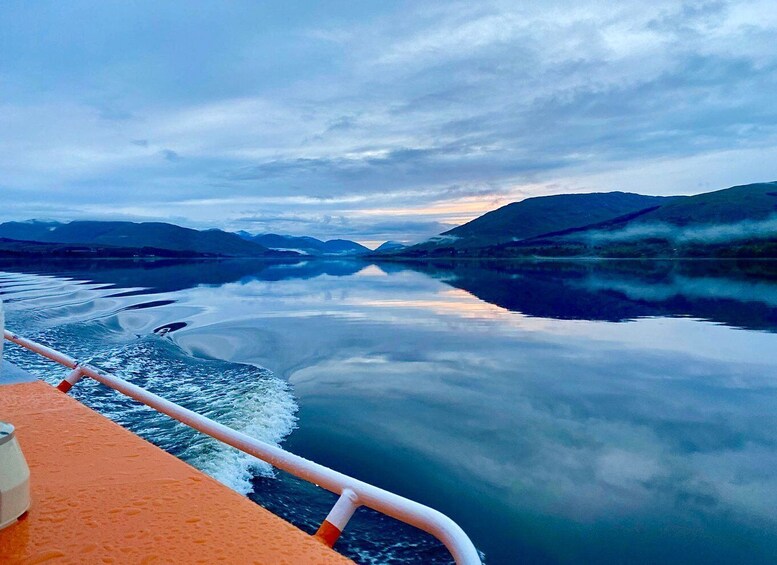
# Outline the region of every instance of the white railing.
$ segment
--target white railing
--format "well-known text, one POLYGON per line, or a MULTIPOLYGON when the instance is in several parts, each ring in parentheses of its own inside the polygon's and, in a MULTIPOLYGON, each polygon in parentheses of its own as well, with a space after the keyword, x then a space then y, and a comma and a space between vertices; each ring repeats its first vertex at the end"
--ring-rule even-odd
POLYGON ((71 373, 56 387, 65 393, 82 378, 88 377, 241 451, 251 455, 295 476, 324 488, 340 496, 315 536, 332 548, 358 506, 365 506, 425 531, 443 543, 459 565, 481 565, 478 552, 464 531, 452 520, 436 510, 343 474, 232 429, 201 415, 162 398, 142 388, 87 364, 83 364, 60 352, 4 330, 5 339, 71 369, 71 373))

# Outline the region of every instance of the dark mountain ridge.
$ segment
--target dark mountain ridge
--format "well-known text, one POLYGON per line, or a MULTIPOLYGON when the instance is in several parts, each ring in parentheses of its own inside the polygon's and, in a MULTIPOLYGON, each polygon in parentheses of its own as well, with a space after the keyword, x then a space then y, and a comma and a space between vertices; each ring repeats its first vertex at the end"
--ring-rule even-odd
POLYGON ((308 236, 293 236, 274 234, 273 233, 254 235, 244 231, 237 234, 241 237, 271 249, 282 250, 291 250, 313 255, 355 255, 371 252, 367 247, 352 241, 343 239, 335 239, 324 241, 308 236))
POLYGON ((74 221, 67 223, 32 221, 28 222, 7 222, 0 225, 0 238, 11 240, 66 245, 88 246, 101 248, 101 253, 110 254, 111 248, 161 250, 189 255, 232 257, 251 257, 278 256, 267 248, 254 242, 247 241, 234 234, 218 230, 208 230, 202 231, 159 222, 74 221))
POLYGON ((385 242, 375 249, 375 252, 398 251, 406 248, 406 245, 398 242, 389 240, 385 242))
POLYGON ((528 198, 522 201, 509 204, 440 235, 458 238, 454 246, 461 247, 477 247, 484 242, 490 245, 510 241, 526 239, 544 234, 597 223, 627 214, 653 207, 657 207, 672 201, 675 197, 648 196, 623 192, 570 194, 528 198))
POLYGON ((635 258, 678 257, 728 257, 777 258, 777 181, 738 186, 693 196, 649 197, 620 192, 538 197, 511 204, 480 217, 427 242, 385 255, 401 257, 477 257, 481 258, 538 257, 571 257, 578 256, 635 258), (573 224, 596 218, 595 222, 573 224))
POLYGON ((664 222, 679 226, 694 224, 731 224, 745 221, 764 220, 777 213, 777 181, 740 185, 716 191, 690 196, 676 197, 639 221, 644 222, 664 222))

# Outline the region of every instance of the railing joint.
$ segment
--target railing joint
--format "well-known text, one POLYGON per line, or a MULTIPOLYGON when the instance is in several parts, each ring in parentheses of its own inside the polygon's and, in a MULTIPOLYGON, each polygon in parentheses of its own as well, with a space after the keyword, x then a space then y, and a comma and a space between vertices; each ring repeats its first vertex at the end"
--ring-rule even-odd
POLYGON ((349 488, 344 488, 334 506, 315 534, 315 537, 330 547, 333 547, 345 528, 348 522, 360 505, 358 496, 356 492, 349 488))
POLYGON ((85 375, 81 367, 80 367, 77 362, 75 367, 68 376, 59 383, 56 388, 61 392, 66 393, 70 391, 74 385, 78 383, 85 375))

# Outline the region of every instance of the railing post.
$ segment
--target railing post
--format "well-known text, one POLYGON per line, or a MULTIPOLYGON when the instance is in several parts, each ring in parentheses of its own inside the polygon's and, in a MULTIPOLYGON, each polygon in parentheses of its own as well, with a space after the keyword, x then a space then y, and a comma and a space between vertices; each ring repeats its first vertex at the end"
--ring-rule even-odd
POLYGON ((64 380, 62 380, 56 388, 60 391, 64 393, 69 392, 71 388, 81 380, 85 376, 81 368, 77 366, 75 369, 72 370, 64 380))
MULTIPOLYGON (((4 321, 4 310, 2 298, 0 298, 0 330, 5 334, 4 321)), ((0 339, 0 363, 2 363, 3 346, 5 339, 0 339)))
POLYGON ((322 523, 315 535, 315 537, 328 546, 333 547, 350 519, 358 507, 358 497, 352 489, 345 488, 327 517, 322 523))

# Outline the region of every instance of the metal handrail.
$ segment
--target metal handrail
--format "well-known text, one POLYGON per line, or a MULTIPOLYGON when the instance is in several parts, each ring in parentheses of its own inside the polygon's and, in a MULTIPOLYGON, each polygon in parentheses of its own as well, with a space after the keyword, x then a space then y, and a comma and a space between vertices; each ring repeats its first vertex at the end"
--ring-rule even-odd
POLYGON ((190 427, 306 481, 316 484, 340 496, 315 536, 332 548, 358 506, 365 506, 425 531, 443 543, 459 565, 482 565, 477 550, 464 531, 451 519, 439 511, 346 475, 235 430, 156 395, 144 389, 90 365, 82 363, 53 349, 4 330, 5 339, 73 370, 57 387, 65 393, 83 377, 88 377, 169 416, 190 427))

